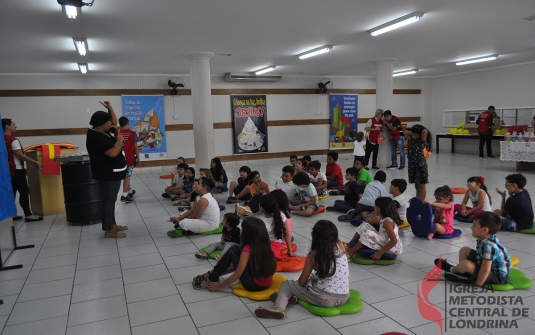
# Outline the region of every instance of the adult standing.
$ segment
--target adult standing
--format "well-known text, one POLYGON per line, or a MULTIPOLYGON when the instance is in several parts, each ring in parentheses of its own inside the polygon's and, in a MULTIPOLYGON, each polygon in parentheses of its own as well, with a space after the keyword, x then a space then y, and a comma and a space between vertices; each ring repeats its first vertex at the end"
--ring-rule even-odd
POLYGON ((374 169, 380 169, 377 165, 377 161, 379 148, 379 139, 382 135, 383 127, 383 122, 382 120, 384 112, 382 109, 377 109, 373 118, 369 119, 365 126, 365 129, 368 133, 366 144, 366 150, 365 157, 367 165, 369 165, 369 158, 373 152, 373 156, 372 167, 374 169))
POLYGON ((122 231, 127 230, 128 226, 121 226, 116 224, 115 215, 115 204, 122 180, 125 179, 127 167, 125 157, 123 153, 123 136, 117 132, 117 119, 114 110, 109 101, 100 102, 107 110, 107 112, 101 111, 96 112, 91 116, 90 125, 94 127, 87 130, 86 147, 89 154, 91 165, 91 170, 93 178, 97 180, 101 187, 102 191, 101 213, 102 221, 102 229, 106 232, 104 237, 111 238, 118 238, 127 236, 122 231))
POLYGON ((123 116, 119 118, 119 127, 120 125, 119 133, 124 137, 124 143, 123 152, 125 156, 127 165, 126 176, 123 182, 123 193, 121 197, 121 202, 125 202, 127 203, 133 201, 133 197, 135 194, 135 190, 131 189, 130 180, 133 173, 134 166, 140 164, 140 160, 138 148, 137 144, 138 140, 137 134, 134 131, 130 130, 130 124, 128 118, 123 116))
POLYGON ((492 145, 491 145, 493 133, 492 127, 493 125, 493 117, 495 109, 494 106, 489 106, 487 111, 481 113, 476 121, 478 125, 478 132, 480 136, 479 149, 479 157, 484 158, 483 152, 483 148, 486 143, 487 149, 487 157, 492 158, 496 157, 492 155, 492 145))
MULTIPOLYGON (((26 171, 24 165, 24 161, 35 164, 40 171, 43 165, 40 163, 26 156, 22 150, 22 146, 20 142, 16 137, 12 136, 16 132, 17 128, 12 119, 4 118, 2 121, 2 125, 5 143, 8 155, 8 164, 10 169, 11 181, 14 197, 17 191, 19 192, 19 203, 24 212, 25 218, 25 222, 43 221, 43 217, 39 216, 33 214, 30 208, 29 195, 29 189, 26 177, 26 171)), ((23 217, 15 216, 13 220, 19 220, 23 217)))
POLYGON ((402 128, 400 119, 396 116, 391 114, 393 113, 389 110, 386 110, 383 115, 384 123, 388 129, 390 137, 389 142, 391 153, 391 165, 386 168, 389 169, 394 169, 398 168, 397 159, 397 154, 396 149, 398 149, 400 153, 400 161, 399 170, 403 170, 405 168, 406 158, 405 150, 404 146, 405 142, 405 137, 403 133, 403 128, 402 128))

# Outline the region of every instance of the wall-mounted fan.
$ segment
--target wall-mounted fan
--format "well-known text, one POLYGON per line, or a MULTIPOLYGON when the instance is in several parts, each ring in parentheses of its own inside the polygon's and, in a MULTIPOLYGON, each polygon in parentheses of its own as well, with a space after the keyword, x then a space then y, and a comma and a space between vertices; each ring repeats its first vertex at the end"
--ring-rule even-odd
POLYGON ((329 78, 324 78, 320 80, 317 85, 316 92, 318 94, 326 94, 329 89, 332 89, 333 85, 333 81, 329 78))
POLYGON ((167 80, 164 84, 164 88, 167 92, 168 94, 173 95, 180 95, 180 89, 184 89, 185 88, 185 84, 183 80, 181 78, 177 77, 172 77, 167 79, 167 80))

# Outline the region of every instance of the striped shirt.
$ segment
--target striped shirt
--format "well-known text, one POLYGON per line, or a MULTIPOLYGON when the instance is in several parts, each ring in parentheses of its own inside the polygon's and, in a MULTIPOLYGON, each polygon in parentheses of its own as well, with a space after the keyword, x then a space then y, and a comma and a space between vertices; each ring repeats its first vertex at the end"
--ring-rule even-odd
POLYGON ((505 248, 501 243, 494 234, 488 238, 483 240, 477 239, 476 254, 476 260, 477 264, 481 265, 482 260, 491 260, 492 262, 491 269, 499 272, 502 276, 507 277, 512 263, 511 259, 508 253, 505 248))

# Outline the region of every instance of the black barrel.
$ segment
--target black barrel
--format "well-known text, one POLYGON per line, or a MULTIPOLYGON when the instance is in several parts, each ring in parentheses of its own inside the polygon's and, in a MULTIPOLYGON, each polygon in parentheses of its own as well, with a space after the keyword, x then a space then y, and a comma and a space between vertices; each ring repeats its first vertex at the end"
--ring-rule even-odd
POLYGON ((101 202, 102 200, 100 184, 92 177, 90 162, 74 162, 70 163, 63 163, 61 167, 67 222, 74 223, 90 224, 101 222, 101 202))

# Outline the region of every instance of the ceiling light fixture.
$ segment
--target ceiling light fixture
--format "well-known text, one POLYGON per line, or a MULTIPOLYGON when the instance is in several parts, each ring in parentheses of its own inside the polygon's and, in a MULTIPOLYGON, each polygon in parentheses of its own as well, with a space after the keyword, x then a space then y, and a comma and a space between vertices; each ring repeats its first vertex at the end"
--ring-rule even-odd
POLYGON ((259 75, 272 71, 277 67, 275 66, 269 66, 264 68, 263 68, 256 71, 255 70, 255 75, 259 75))
POLYGON ((377 36, 387 32, 404 26, 415 22, 419 21, 424 14, 422 13, 414 12, 399 18, 378 26, 367 31, 373 36, 377 36))
POLYGON ((76 48, 78 52, 81 56, 85 56, 88 50, 87 43, 87 39, 83 38, 73 38, 74 43, 76 48))
POLYGON ((486 56, 468 59, 462 60, 456 62, 456 65, 465 65, 475 63, 488 61, 495 60, 498 58, 498 55, 489 55, 491 56, 486 56))
POLYGON ((395 72, 393 73, 393 77, 402 76, 412 74, 416 74, 414 73, 418 72, 418 69, 413 69, 411 70, 407 70, 395 72))
POLYGON ((82 74, 86 74, 88 71, 88 64, 86 63, 78 63, 78 65, 79 69, 82 74))
POLYGON ((75 19, 77 16, 81 14, 81 7, 85 6, 89 7, 93 5, 94 1, 94 0, 90 2, 84 2, 81 0, 57 0, 58 4, 62 6, 63 11, 66 15, 67 17, 71 19, 75 19))
POLYGON ((334 46, 327 45, 316 48, 305 52, 298 55, 299 59, 304 59, 308 58, 325 53, 330 51, 333 47, 334 46))

